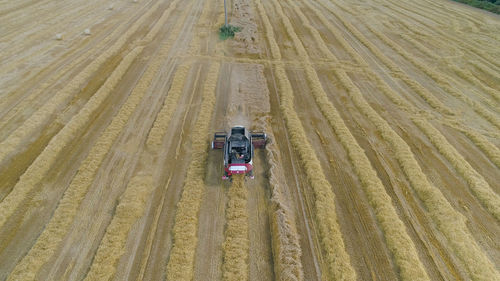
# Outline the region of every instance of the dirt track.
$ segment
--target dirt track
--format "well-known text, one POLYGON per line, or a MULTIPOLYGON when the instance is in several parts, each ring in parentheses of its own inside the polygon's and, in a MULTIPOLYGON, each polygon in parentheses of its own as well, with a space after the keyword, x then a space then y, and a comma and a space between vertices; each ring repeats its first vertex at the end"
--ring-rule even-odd
POLYGON ((378 0, 349 2, 342 0, 296 1, 229 0, 230 23, 244 28, 233 40, 219 41, 217 30, 224 22, 223 1, 190 0, 84 1, 0 1, 0 231, 0 280, 407 280, 500 280, 500 17, 455 2, 378 0), (270 135, 268 149, 255 153, 255 180, 222 181, 221 151, 208 150, 212 133, 240 124, 270 135))

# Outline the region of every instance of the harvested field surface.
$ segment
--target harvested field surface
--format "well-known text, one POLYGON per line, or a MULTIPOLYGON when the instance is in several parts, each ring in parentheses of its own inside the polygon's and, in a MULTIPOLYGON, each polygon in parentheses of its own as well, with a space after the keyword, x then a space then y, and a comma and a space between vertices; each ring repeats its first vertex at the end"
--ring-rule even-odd
POLYGON ((242 29, 232 38, 221 41, 217 30, 224 24, 223 0, 53 1, 0 1, 0 280, 163 280, 314 281, 337 280, 500 280, 500 16, 447 0, 359 0, 227 0, 229 23, 242 29), (214 131, 226 131, 237 125, 268 133, 267 148, 254 151, 254 179, 234 175, 232 181, 223 180, 222 151, 210 149, 214 131))

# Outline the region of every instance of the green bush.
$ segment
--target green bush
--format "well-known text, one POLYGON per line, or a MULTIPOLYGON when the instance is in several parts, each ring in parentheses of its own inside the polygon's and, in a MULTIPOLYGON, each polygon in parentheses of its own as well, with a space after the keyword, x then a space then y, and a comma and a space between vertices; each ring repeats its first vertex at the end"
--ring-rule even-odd
POLYGON ((228 25, 227 26, 223 25, 219 30, 219 35, 221 40, 224 40, 231 37, 231 38, 234 37, 235 33, 240 31, 242 29, 239 27, 228 25))
POLYGON ((494 4, 490 1, 492 0, 454 0, 454 1, 466 4, 471 6, 489 11, 498 14, 500 14, 500 0, 497 0, 494 4))

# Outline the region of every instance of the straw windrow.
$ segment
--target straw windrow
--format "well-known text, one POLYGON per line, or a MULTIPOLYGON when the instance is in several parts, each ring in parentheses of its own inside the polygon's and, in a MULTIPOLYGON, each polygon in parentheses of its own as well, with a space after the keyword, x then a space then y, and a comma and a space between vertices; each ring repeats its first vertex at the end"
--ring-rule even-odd
POLYGON ((173 230, 173 244, 166 270, 167 272, 167 280, 176 281, 188 281, 192 280, 195 254, 198 239, 197 234, 197 230, 200 206, 205 186, 204 181, 205 167, 207 159, 208 140, 209 126, 215 103, 215 90, 218 77, 219 67, 219 63, 213 63, 208 71, 208 76, 205 82, 203 92, 201 110, 198 116, 192 135, 196 136, 192 141, 192 152, 191 161, 188 168, 181 199, 178 203, 175 218, 175 224, 173 230))

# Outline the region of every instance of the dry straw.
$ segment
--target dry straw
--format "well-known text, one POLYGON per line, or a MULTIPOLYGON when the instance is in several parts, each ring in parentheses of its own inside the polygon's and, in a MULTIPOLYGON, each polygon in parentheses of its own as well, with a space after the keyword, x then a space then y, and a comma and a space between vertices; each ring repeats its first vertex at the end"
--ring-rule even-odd
MULTIPOLYGON (((480 57, 489 63, 494 67, 500 67, 500 64, 484 50, 489 50, 484 46, 488 46, 488 42, 483 41, 478 44, 474 40, 472 42, 461 36, 456 36, 455 32, 451 37, 449 32, 429 24, 427 20, 422 20, 422 18, 428 18, 429 14, 420 12, 415 7, 409 11, 408 6, 413 4, 413 2, 407 2, 405 6, 402 6, 400 1, 392 1, 388 0, 390 4, 390 9, 393 5, 409 12, 405 12, 406 16, 411 18, 413 22, 417 22, 417 25, 413 24, 415 26, 426 26, 428 30, 432 30, 432 35, 426 34, 421 31, 418 32, 420 35, 435 38, 437 33, 440 38, 444 38, 447 40, 438 40, 437 44, 444 48, 449 48, 449 42, 453 42, 453 45, 460 49, 461 53, 468 53, 480 57)), ((467 18, 470 20, 465 13, 462 12, 458 15, 460 22, 468 22, 463 19, 467 18)), ((475 24, 480 25, 482 29, 489 27, 488 25, 483 22, 473 20, 475 24)), ((477 27, 469 22, 468 21, 470 29, 477 31, 477 27)), ((441 24, 444 26, 450 24, 449 19, 447 19, 441 24)), ((440 17, 432 17, 432 21, 437 19, 440 17)), ((493 42, 493 45, 489 44, 492 47, 496 47, 493 42)), ((437 2, 430 2, 434 4, 437 2)), ((401 12, 396 10, 395 10, 397 12, 401 12)))
MULTIPOLYGON (((500 93, 473 75, 473 73, 468 70, 464 68, 458 67, 455 63, 450 62, 445 65, 463 79, 469 82, 474 85, 478 86, 486 93, 492 98, 498 102, 500 101, 500 93)), ((445 60, 447 59, 437 55, 437 54, 426 47, 413 37, 403 33, 399 35, 404 39, 409 42, 417 49, 424 54, 429 58, 435 60, 445 60)), ((413 27, 403 22, 400 22, 405 28, 412 31, 414 33, 418 32, 413 27)), ((490 105, 496 106, 489 101, 485 100, 483 101, 490 105)), ((468 63, 474 65, 473 61, 468 63)))
MULTIPOLYGON (((418 110, 415 108, 387 85, 387 83, 370 69, 366 67, 365 71, 367 76, 374 80, 378 89, 379 89, 394 103, 399 106, 400 109, 406 112, 414 114, 418 114, 418 110)), ((460 127, 458 129, 463 133, 478 147, 486 154, 497 167, 500 167, 500 152, 498 148, 489 142, 486 138, 469 128, 465 129, 460 127)), ((356 61, 362 65, 366 63, 364 61, 359 55, 347 42, 340 34, 337 28, 336 28, 320 13, 308 2, 304 2, 318 17, 325 26, 333 33, 335 37, 348 52, 354 57, 356 61)), ((376 47, 371 45, 363 36, 360 40, 363 42, 367 42, 369 48, 376 49, 376 47)), ((357 35, 362 36, 362 33, 357 35)))
MULTIPOLYGON (((273 141, 266 146, 267 157, 270 167, 269 176, 270 174, 271 198, 270 218, 271 224, 271 232, 274 262, 274 269, 276 280, 283 281, 300 281, 304 280, 304 276, 301 258, 302 255, 298 231, 297 233, 295 218, 293 211, 292 212, 287 203, 293 200, 285 195, 283 183, 285 182, 282 170, 279 167, 279 156, 278 149, 273 141)), ((268 126, 268 136, 272 141, 274 138, 271 130, 268 126)))
MULTIPOLYGON (((340 75, 337 72, 338 78, 346 89, 352 100, 356 106, 376 127, 378 131, 394 150, 396 158, 417 194, 424 203, 439 229, 444 235, 455 252, 464 265, 473 280, 495 280, 499 278, 499 274, 492 263, 473 238, 467 228, 464 217, 451 206, 439 189, 429 183, 425 175, 418 164, 410 148, 398 134, 391 128, 387 122, 376 113, 368 104, 359 90, 346 75, 340 75)), ((359 39, 361 34, 351 24, 344 24, 359 39)), ((344 23, 346 22, 341 17, 337 16, 344 23)), ((331 12, 336 16, 336 10, 331 12)))
POLYGON ((188 168, 181 198, 177 206, 173 231, 173 245, 167 267, 167 280, 178 281, 184 280, 188 281, 192 280, 195 254, 198 239, 197 236, 198 214, 205 186, 203 181, 204 177, 207 158, 208 139, 209 127, 215 103, 215 92, 220 64, 218 63, 213 63, 208 71, 208 75, 206 79, 203 91, 201 110, 198 116, 192 135, 196 136, 192 141, 192 152, 191 161, 188 168))
POLYGON ((412 118, 412 120, 425 134, 438 150, 452 165, 465 180, 466 180, 472 191, 479 200, 496 219, 500 221, 500 197, 490 186, 486 181, 464 158, 446 139, 442 134, 425 120, 418 118, 412 118))
POLYGON ((147 147, 154 152, 156 152, 161 148, 163 135, 165 133, 169 123, 177 107, 177 103, 182 93, 187 76, 187 74, 192 64, 182 64, 178 69, 174 76, 172 84, 169 91, 162 108, 157 116, 152 128, 149 136, 146 142, 147 147))
POLYGON ((477 244, 470 234, 465 223, 465 218, 450 205, 439 189, 429 183, 425 175, 418 164, 413 153, 408 145, 404 141, 369 105, 364 99, 358 89, 350 81, 342 79, 344 77, 338 77, 346 88, 357 108, 376 126, 377 130, 393 149, 397 160, 419 197, 424 203, 439 229, 446 237, 457 255, 462 261, 474 280, 495 280, 498 276, 494 266, 477 244))
POLYGON ((480 248, 470 234, 465 223, 465 218, 450 205, 439 189, 429 183, 425 175, 418 164, 411 149, 397 133, 393 131, 386 121, 379 116, 369 105, 363 97, 358 88, 346 77, 339 76, 339 78, 349 94, 357 108, 376 126, 377 130, 393 149, 397 160, 419 197, 424 203, 439 229, 446 237, 457 255, 462 261, 474 280, 494 280, 498 275, 492 263, 480 248))
MULTIPOLYGON (((355 279, 356 274, 350 263, 350 259, 345 249, 342 237, 337 220, 335 211, 334 196, 329 183, 326 179, 318 160, 315 155, 313 150, 308 141, 301 123, 294 109, 292 88, 286 74, 283 64, 279 63, 276 67, 276 74, 281 92, 281 109, 286 121, 287 127, 290 133, 292 145, 299 151, 300 159, 305 167, 307 176, 310 183, 316 196, 315 207, 322 242, 326 252, 326 262, 328 266, 329 272, 332 278, 344 278, 348 280, 355 279)), ((274 36, 272 30, 266 30, 267 36, 270 42, 274 41, 274 36)), ((289 23, 288 18, 284 17, 285 23, 289 23)), ((291 26, 287 26, 287 30, 291 30, 291 26)), ((264 12, 264 17, 267 17, 264 12)))
POLYGON ((389 46, 400 55, 406 59, 414 65, 423 72, 433 79, 438 85, 448 93, 454 97, 459 99, 463 101, 468 105, 475 111, 480 115, 491 123, 498 128, 500 128, 500 119, 493 113, 488 110, 478 103, 474 101, 465 95, 456 90, 449 82, 457 83, 453 79, 443 74, 437 72, 433 70, 428 67, 422 62, 417 60, 407 52, 386 36, 381 33, 373 28, 369 26, 366 27, 381 40, 389 46))
POLYGON ((468 129, 458 128, 461 132, 467 136, 475 145, 479 147, 498 168, 500 168, 500 149, 494 145, 487 139, 482 135, 475 132, 475 131, 468 129))
MULTIPOLYGON (((350 32, 367 48, 391 70, 393 75, 403 81, 423 99, 432 107, 441 112, 448 115, 452 115, 454 114, 452 110, 448 108, 431 93, 424 87, 417 82, 412 79, 393 62, 388 58, 371 42, 367 39, 350 23, 343 18, 344 17, 336 16, 346 28, 350 32)), ((330 6, 320 2, 327 9, 336 15, 336 11, 330 6)))
POLYGON ((174 0, 169 6, 163 13, 162 15, 155 24, 149 31, 143 40, 146 42, 150 42, 151 41, 159 34, 160 30, 160 29, 165 27, 167 21, 170 19, 172 11, 175 9, 180 0, 174 0))
MULTIPOLYGON (((169 37, 169 44, 163 45, 158 54, 158 58, 153 61, 149 66, 143 76, 110 124, 99 138, 90 151, 87 157, 82 163, 78 171, 63 196, 51 219, 44 230, 28 253, 14 269, 8 280, 34 280, 37 272, 49 259, 55 251, 69 229, 77 212, 79 206, 92 182, 90 179, 94 178, 102 162, 115 141, 122 130, 126 125, 129 118, 141 101, 160 69, 162 62, 166 59, 170 49, 171 43, 180 32, 180 25, 179 23, 169 37)), ((23 176, 27 177, 25 188, 33 189, 35 185, 43 178, 39 175, 35 178, 31 178, 39 173, 29 173, 31 166, 23 176)), ((37 159, 32 166, 39 160, 41 166, 47 162, 43 158, 40 160, 37 159)), ((115 71, 121 72, 125 66, 121 64, 115 71)), ((139 53, 144 47, 139 47, 134 50, 139 53)), ((149 15, 153 11, 149 10, 145 15, 149 15)), ((115 75, 121 78, 123 75, 115 75)), ((18 198, 18 202, 23 201, 18 198)), ((0 204, 0 208, 5 201, 0 204)), ((151 9, 157 8, 156 5, 151 9)))
POLYGON ((497 90, 500 84, 500 76, 497 71, 491 69, 483 63, 479 61, 473 60, 469 62, 475 69, 476 70, 480 72, 478 76, 479 76, 480 79, 486 79, 489 83, 490 81, 490 86, 492 85, 496 85, 497 90))
MULTIPOLYGON (((400 269, 400 273, 403 280, 430 280, 418 256, 415 245, 407 233, 405 225, 398 216, 390 198, 365 153, 347 127, 336 109, 329 100, 321 85, 318 77, 313 67, 308 63, 305 64, 306 75, 310 85, 312 93, 319 107, 338 137, 340 141, 348 153, 349 157, 369 199, 370 204, 374 208, 378 222, 384 232, 386 241, 389 248, 395 257, 395 261, 400 269)), ((298 7, 294 3, 290 3, 301 19, 310 30, 316 42, 329 58, 337 61, 336 57, 331 53, 318 33, 313 27, 309 25, 309 21, 298 7)), ((349 78, 343 70, 337 69, 334 71, 345 79, 349 78)))
MULTIPOLYGON (((153 180, 153 176, 149 173, 144 173, 133 177, 129 183, 127 188, 119 202, 112 220, 107 229, 104 237, 95 256, 89 272, 85 280, 112 280, 116 272, 116 266, 118 261, 125 251, 125 246, 128 234, 134 224, 143 214, 146 207, 146 203, 154 187, 153 180)), ((165 103, 156 120, 152 130, 150 131, 147 139, 147 143, 157 143, 161 144, 163 137, 169 125, 172 113, 168 108, 172 108, 173 104, 177 102, 183 87, 189 69, 189 65, 181 65, 175 75, 165 103)), ((148 166, 147 159, 141 156, 140 162, 145 166, 148 166)))
POLYGON ((301 163, 305 170, 309 182, 315 195, 314 209, 318 223, 321 240, 325 254, 325 259, 331 278, 337 279, 356 280, 356 274, 350 263, 350 258, 346 251, 337 218, 335 207, 335 200, 331 185, 326 179, 321 166, 307 138, 299 118, 294 109, 293 98, 293 91, 284 68, 281 64, 276 64, 276 75, 281 93, 281 107, 287 126, 293 147, 298 151, 301 163))
MULTIPOLYGON (((292 87, 287 77, 283 63, 277 63, 275 71, 279 86, 281 103, 280 108, 285 119, 286 124, 293 147, 298 151, 301 162, 304 168, 309 182, 315 195, 315 204, 314 208, 325 255, 325 261, 328 267, 329 274, 331 279, 356 280, 356 274, 350 263, 350 258, 346 251, 336 216, 334 196, 331 185, 326 179, 321 166, 307 138, 303 127, 294 107, 292 87)), ((276 45, 272 28, 265 25, 266 34, 271 46, 276 45)), ((268 18, 264 10, 259 8, 262 18, 268 18)), ((256 5, 261 5, 259 0, 256 5)))
POLYGON ((70 81, 64 88, 59 91, 47 102, 39 109, 0 144, 0 162, 4 160, 16 150, 29 136, 34 134, 38 130, 61 108, 76 94, 78 94, 83 85, 94 75, 96 71, 112 57, 118 54, 118 53, 132 36, 152 14, 158 8, 161 3, 158 3, 147 12, 108 49, 100 55, 87 66, 70 81))
MULTIPOLYGON (((144 93, 144 89, 137 87, 127 100, 118 113, 92 148, 87 157, 80 166, 79 170, 64 194, 60 202, 51 219, 31 249, 10 275, 8 280, 33 280, 38 270, 47 262, 63 239, 70 227, 77 212, 79 206, 92 182, 92 180, 95 176, 101 164, 115 140, 127 122, 134 109, 140 102, 144 93)), ((26 175, 31 177, 32 173, 27 171, 26 175)))
POLYGON ((21 204, 26 197, 37 185, 45 176, 57 160, 57 158, 61 152, 67 145, 88 123, 96 114, 96 112, 114 89, 137 56, 141 53, 143 47, 137 47, 124 58, 124 59, 108 78, 101 88, 92 97, 86 104, 78 114, 73 117, 63 129, 54 136, 42 152, 29 167, 16 184, 11 192, 0 204, 0 228, 2 228, 8 218, 21 204))
MULTIPOLYGON (((473 169, 470 165, 445 138, 445 137, 428 122, 421 118, 412 118, 415 123, 427 136, 436 147, 441 154, 446 157, 455 168, 466 180, 471 187, 474 193, 495 218, 499 219, 500 205, 500 199, 497 194, 493 191, 489 185, 479 173, 473 169)), ((481 149, 490 157, 495 164, 498 162, 499 154, 498 149, 490 143, 485 138, 471 130, 464 130, 460 130, 466 135, 481 149)), ((404 53, 403 56, 408 58, 416 64, 420 64, 420 68, 427 68, 419 62, 416 62, 412 57, 384 35, 370 27, 367 27, 383 41, 388 44, 399 52, 404 53)), ((383 92, 387 94, 393 101, 408 111, 416 111, 409 104, 394 97, 395 96, 385 83, 382 87, 383 92)))
POLYGON ((272 31, 273 29, 269 19, 266 14, 265 10, 260 0, 256 0, 256 4, 258 11, 261 15, 261 17, 263 21, 266 32, 266 36, 270 45, 272 57, 277 60, 281 60, 281 54, 277 43, 274 38, 273 32, 272 31))
POLYGON ((249 254, 249 236, 248 238, 249 229, 247 203, 248 192, 244 182, 244 176, 239 175, 235 175, 233 182, 229 189, 226 213, 226 221, 225 240, 223 244, 224 260, 222 267, 222 275, 224 281, 243 281, 249 279, 249 268, 248 264, 249 254))
MULTIPOLYGON (((65 76, 90 57, 102 53, 102 50, 108 48, 107 46, 113 38, 119 38, 124 32, 124 28, 117 28, 103 40, 101 40, 95 45, 85 54, 73 59, 62 67, 58 68, 52 68, 52 75, 35 89, 33 90, 31 94, 20 102, 5 115, 2 118, 0 122, 0 128, 3 128, 11 122, 11 119, 18 115, 19 112, 25 109, 29 106, 37 103, 40 99, 40 94, 46 92, 47 88, 59 82, 65 76)), ((18 95, 10 95, 6 97, 2 97, 0 104, 10 102, 14 99, 19 99, 18 95)), ((144 20, 150 18, 151 11, 148 11, 136 21, 139 23, 144 22, 144 20)), ((155 10, 159 7, 160 3, 155 5, 155 10)), ((138 13, 142 13, 143 11, 138 10, 138 13)), ((4 67, 2 71, 6 70, 4 67)))
POLYGON ((94 281, 113 280, 116 273, 117 265, 118 261, 125 251, 125 246, 129 232, 138 219, 143 216, 147 201, 153 189, 153 178, 151 174, 140 174, 132 178, 120 199, 111 222, 107 228, 104 236, 100 244, 89 271, 84 281, 94 281))

